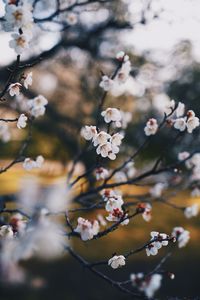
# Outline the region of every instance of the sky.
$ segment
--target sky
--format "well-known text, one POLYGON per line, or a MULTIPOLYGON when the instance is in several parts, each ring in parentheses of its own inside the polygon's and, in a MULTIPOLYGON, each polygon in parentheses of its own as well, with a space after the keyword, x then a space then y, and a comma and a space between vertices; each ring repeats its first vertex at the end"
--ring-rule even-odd
MULTIPOLYGON (((133 46, 138 53, 149 50, 165 54, 172 49, 175 44, 184 39, 190 40, 194 46, 194 54, 196 59, 200 61, 200 36, 199 32, 200 26, 200 0, 153 0, 152 3, 154 10, 159 12, 161 8, 163 9, 159 18, 151 21, 146 25, 137 25, 133 31, 125 34, 123 38, 125 44, 133 46)), ((8 43, 10 39, 10 34, 5 33, 0 35, 0 65, 4 65, 12 61, 15 57, 14 51, 8 47, 8 43)), ((130 6, 130 12, 134 19, 134 13, 140 9, 141 4, 148 0, 133 0, 130 6)), ((55 38, 51 33, 45 40, 43 44, 47 49, 51 46, 55 38)), ((3 11, 3 0, 0 0, 0 16, 3 11)), ((147 19, 151 19, 151 14, 147 15, 147 19)))

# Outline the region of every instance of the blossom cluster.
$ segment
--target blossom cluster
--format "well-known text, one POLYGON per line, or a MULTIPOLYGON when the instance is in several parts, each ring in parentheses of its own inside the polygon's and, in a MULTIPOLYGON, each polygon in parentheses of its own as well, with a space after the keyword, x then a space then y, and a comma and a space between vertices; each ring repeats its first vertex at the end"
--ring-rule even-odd
POLYGON ((145 276, 145 274, 141 273, 136 273, 138 274, 132 273, 130 276, 130 278, 132 285, 140 291, 144 293, 146 297, 151 298, 153 297, 156 291, 160 288, 162 279, 162 275, 156 273, 151 275, 145 276))
POLYGON ((121 50, 118 54, 117 52, 116 58, 121 64, 121 66, 117 73, 117 75, 113 78, 108 77, 110 76, 104 75, 103 74, 102 79, 99 85, 103 90, 107 92, 113 89, 118 84, 124 84, 127 80, 131 71, 131 64, 129 58, 129 56, 122 51, 121 50))
MULTIPOLYGON (((87 125, 81 129, 81 135, 88 141, 92 141, 94 147, 96 147, 96 153, 104 158, 108 157, 109 159, 114 160, 116 159, 116 155, 119 151, 119 146, 121 145, 123 137, 125 137, 120 133, 116 133, 112 134, 112 135, 103 130, 99 131, 96 127, 97 126, 87 126, 87 125)), ((105 110, 107 111, 103 111, 102 114, 104 117, 105 122, 108 123, 114 122, 118 127, 121 126, 121 114, 119 110, 115 108, 109 108, 105 110)))
POLYGON ((3 22, 4 30, 6 31, 13 32, 12 34, 12 38, 13 38, 10 42, 10 47, 13 48, 18 55, 21 55, 24 51, 25 50, 29 48, 29 44, 32 38, 32 33, 34 24, 33 19, 33 9, 32 5, 30 1, 25 1, 22 0, 18 1, 8 1, 5 6, 5 17, 4 15, 5 21, 3 22))
POLYGON ((84 241, 91 240, 94 236, 98 234, 100 228, 98 220, 90 221, 81 217, 79 217, 78 220, 78 224, 74 231, 80 234, 82 240, 84 241))

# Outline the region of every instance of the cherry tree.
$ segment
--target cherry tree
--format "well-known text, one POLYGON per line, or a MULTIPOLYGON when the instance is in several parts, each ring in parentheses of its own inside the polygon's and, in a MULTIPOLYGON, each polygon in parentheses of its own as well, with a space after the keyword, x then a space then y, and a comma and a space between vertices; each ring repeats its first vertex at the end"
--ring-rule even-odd
MULTIPOLYGON (((151 222, 154 203, 159 202, 181 212, 188 219, 198 216, 198 203, 186 207, 177 205, 170 200, 178 191, 191 189, 191 196, 200 196, 199 181, 200 159, 200 149, 196 148, 190 151, 186 139, 199 131, 199 119, 194 110, 180 101, 169 100, 160 115, 145 116, 139 135, 143 137, 143 142, 137 147, 130 150, 125 142, 130 123, 134 123, 134 117, 130 111, 124 110, 115 100, 115 105, 110 105, 109 96, 114 94, 117 89, 123 87, 133 74, 133 63, 130 54, 122 49, 110 57, 112 64, 109 73, 105 67, 95 85, 100 91, 100 96, 96 101, 93 116, 89 121, 78 125, 78 150, 67 173, 64 187, 59 187, 43 200, 35 199, 19 199, 16 209, 8 209, 6 201, 2 204, 1 212, 0 241, 1 245, 0 264, 2 282, 8 284, 25 284, 30 276, 28 269, 21 266, 21 261, 27 261, 35 257, 48 260, 70 255, 98 279, 106 282, 116 289, 136 299, 152 299, 167 278, 175 279, 174 271, 165 269, 164 264, 174 251, 182 251, 190 239, 190 231, 179 224, 168 232, 159 232, 155 230, 149 230, 149 239, 135 249, 129 249, 123 254, 116 249, 114 255, 99 261, 88 260, 74 250, 73 240, 78 239, 92 248, 92 240, 100 240, 116 231, 123 225, 128 232, 130 222, 141 218, 146 222, 151 222), (155 260, 155 267, 149 271, 132 272, 126 280, 119 280, 101 271, 103 265, 114 273, 120 268, 126 268, 130 257, 140 252, 147 257, 157 255, 162 248, 168 249, 167 254, 159 261, 155 260), (141 166, 138 162, 144 150, 151 146, 163 132, 173 137, 171 144, 166 146, 152 162, 146 166, 141 166), (132 202, 129 195, 124 193, 121 187, 129 187, 135 185, 143 185, 148 187, 148 192, 143 196, 135 195, 132 202), (91 156, 90 165, 77 175, 75 171, 77 164, 83 160, 85 154, 91 156), (166 160, 167 155, 178 144, 181 149, 172 160, 166 160), (174 177, 175 170, 180 173, 174 177), (92 211, 94 218, 89 218, 92 211)), ((107 0, 71 0, 43 1, 37 0, 29 1, 5 0, 5 13, 1 20, 2 31, 10 33, 9 47, 15 51, 16 61, 0 71, 2 82, 0 94, 1 105, 10 109, 14 118, 0 118, 0 136, 2 143, 8 143, 13 138, 9 126, 15 124, 15 130, 25 131, 26 136, 12 161, 0 169, 0 173, 6 172, 16 164, 21 164, 27 173, 44 165, 45 157, 39 152, 35 157, 27 156, 27 150, 32 144, 34 127, 49 112, 61 117, 42 94, 35 95, 31 88, 34 81, 34 66, 39 64, 44 60, 55 55, 60 48, 78 47, 91 52, 97 60, 102 55, 96 52, 96 39, 101 39, 110 29, 117 30, 131 28, 131 24, 125 20, 120 20, 110 17, 91 28, 78 26, 82 12, 90 13, 116 5, 115 1, 107 0), (42 53, 29 56, 32 45, 37 42, 38 27, 46 35, 52 30, 57 30, 61 36, 59 42, 50 49, 42 53), (62 32, 69 34, 69 40, 64 36, 62 32)), ((141 12, 139 23, 145 24, 145 11, 149 9, 151 1, 147 1, 148 5, 141 12)), ((69 123, 74 124, 72 119, 68 118, 69 123)))

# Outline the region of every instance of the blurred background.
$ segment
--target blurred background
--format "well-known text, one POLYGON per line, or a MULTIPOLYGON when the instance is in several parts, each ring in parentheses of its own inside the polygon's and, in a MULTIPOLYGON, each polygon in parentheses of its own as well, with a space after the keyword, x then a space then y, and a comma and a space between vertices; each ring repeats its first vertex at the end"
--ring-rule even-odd
MULTIPOLYGON (((125 84, 109 94, 106 100, 106 106, 116 107, 132 114, 132 120, 127 129, 123 147, 118 158, 118 164, 143 142, 145 138, 143 131, 144 125, 149 117, 155 117, 161 121, 163 109, 171 98, 183 102, 200 117, 199 95, 200 89, 200 37, 199 33, 200 19, 200 2, 196 0, 113 0, 103 4, 97 3, 79 7, 73 11, 77 19, 74 25, 66 26, 67 15, 63 15, 55 22, 38 23, 30 49, 22 57, 24 64, 32 64, 30 69, 33 73, 33 85, 23 96, 25 100, 42 93, 49 101, 45 116, 36 120, 33 130, 31 143, 27 149, 26 156, 34 157, 41 153, 45 158, 45 163, 41 171, 27 175, 20 165, 14 167, 4 174, 0 174, 0 186, 1 202, 6 198, 11 204, 23 190, 25 181, 37 182, 41 193, 47 189, 51 192, 54 187, 64 182, 73 158, 85 146, 79 134, 82 125, 93 124, 95 119, 98 101, 102 94, 99 84, 102 72, 106 74, 112 74, 118 64, 115 58, 116 53, 122 50, 129 55, 132 66, 131 76, 125 84)), ((166 282, 159 295, 164 298, 181 298, 192 299, 200 294, 199 280, 200 272, 198 266, 200 262, 199 248, 199 218, 187 222, 179 211, 155 204, 153 222, 147 224, 140 220, 134 220, 129 227, 124 228, 101 240, 83 244, 77 240, 71 242, 79 253, 93 260, 110 257, 116 250, 120 253, 143 244, 148 239, 150 230, 169 232, 175 226, 182 226, 191 231, 191 241, 187 247, 176 252, 166 265, 168 269, 176 274, 176 280, 166 282)), ((38 276, 38 280, 25 287, 3 287, 1 299, 10 299, 14 297, 18 299, 67 299, 71 300, 82 299, 93 300, 112 298, 127 299, 105 283, 95 277, 67 256, 65 260, 47 264, 35 261, 25 266, 38 276)), ((174 139, 175 133, 165 130, 160 133, 136 161, 137 168, 147 165, 174 139)), ((13 50, 9 48, 10 33, 6 33, 1 30, 0 35, 0 87, 3 87, 7 79, 8 73, 16 58, 13 50)), ((11 141, 6 143, 0 140, 1 166, 6 165, 9 160, 14 158, 27 134, 26 130, 20 131, 10 124, 11 141)), ((160 257, 164 254, 164 250, 158 257, 147 259, 145 253, 137 254, 125 268, 116 271, 116 278, 126 279, 130 273, 142 270, 149 270, 158 263, 160 257)), ((198 131, 195 136, 184 137, 184 143, 173 146, 166 154, 166 160, 172 161, 180 151, 195 149, 200 142, 198 131)), ((45 18, 55 10, 56 1, 50 0, 36 1, 35 17, 45 18)), ((0 117, 14 117, 20 108, 14 100, 6 96, 7 101, 0 104, 0 117)), ((83 154, 75 171, 75 176, 95 163, 95 150, 83 154)), ((200 202, 200 198, 192 199, 188 190, 173 199, 176 204, 189 205, 193 202, 200 202)), ((146 188, 129 188, 131 194, 146 194, 146 188)), ((4 2, 0 0, 0 17, 4 16, 4 2)), ((69 1, 62 0, 63 6, 69 1)), ((112 168, 116 163, 111 163, 112 168)))

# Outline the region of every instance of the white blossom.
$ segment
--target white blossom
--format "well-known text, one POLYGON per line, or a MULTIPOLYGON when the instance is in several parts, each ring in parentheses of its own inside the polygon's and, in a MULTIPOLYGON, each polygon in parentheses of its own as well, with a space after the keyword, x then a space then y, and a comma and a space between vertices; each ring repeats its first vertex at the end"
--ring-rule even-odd
POLYGON ((0 138, 3 142, 7 142, 9 141, 11 137, 9 129, 8 124, 7 125, 4 121, 0 121, 0 138))
POLYGON ((38 96, 31 100, 30 99, 28 104, 30 109, 30 111, 31 115, 37 118, 38 117, 44 115, 46 108, 47 103, 48 105, 48 100, 43 96, 42 95, 38 95, 38 96))
POLYGON ((186 207, 184 211, 184 216, 185 214, 186 218, 191 218, 197 216, 199 211, 199 205, 197 204, 193 204, 192 206, 186 207))
POLYGON ((94 136, 93 140, 93 144, 94 146, 106 144, 107 142, 111 137, 109 134, 104 131, 100 131, 99 133, 94 136))
POLYGON ((186 128, 186 118, 185 117, 183 118, 179 118, 174 121, 174 128, 180 130, 181 132, 185 130, 186 128))
POLYGON ((10 84, 8 88, 8 89, 10 96, 16 96, 14 95, 19 96, 20 92, 20 88, 23 86, 19 83, 12 83, 14 84, 10 84))
POLYGON ((175 227, 172 232, 172 236, 175 237, 178 242, 178 247, 180 248, 185 247, 188 242, 190 238, 190 232, 181 227, 175 227))
POLYGON ((17 29, 22 28, 33 21, 32 12, 31 13, 32 8, 30 4, 23 5, 19 5, 17 6, 12 4, 10 5, 6 5, 6 12, 5 16, 6 22, 12 26, 14 28, 12 29, 17 29))
POLYGON ((166 187, 166 184, 162 183, 156 183, 149 191, 152 197, 157 198, 161 197, 163 191, 166 187))
POLYGON ((24 128, 26 127, 28 118, 23 114, 21 114, 18 119, 17 124, 17 126, 19 129, 24 128))
POLYGON ((192 133, 194 129, 198 127, 200 125, 199 118, 195 116, 192 116, 188 118, 186 126, 187 126, 187 129, 188 133, 192 133))
POLYGON ((102 79, 99 85, 104 91, 108 91, 112 88, 114 83, 112 79, 110 79, 107 75, 103 75, 105 76, 102 76, 102 79))
POLYGON ((131 71, 131 64, 129 60, 125 61, 122 65, 122 66, 118 72, 116 78, 116 80, 115 81, 120 84, 122 84, 126 82, 129 77, 129 75, 131 71))
POLYGON ((88 125, 84 126, 81 130, 81 135, 84 139, 89 140, 90 140, 94 139, 97 134, 97 131, 96 126, 86 126, 88 125))
POLYGON ((30 88, 28 87, 31 86, 33 81, 32 78, 32 72, 29 73, 23 76, 23 84, 26 89, 30 88))
POLYGON ((118 109, 114 108, 107 108, 106 110, 101 113, 101 114, 104 118, 104 120, 106 123, 115 122, 116 127, 121 127, 121 121, 122 117, 120 111, 118 109))
POLYGON ((147 203, 139 203, 137 207, 137 211, 140 212, 142 212, 142 216, 145 221, 148 222, 150 221, 152 216, 151 215, 152 208, 151 204, 147 203))
POLYGON ((112 136, 110 140, 110 141, 113 146, 117 146, 117 147, 121 145, 122 141, 122 140, 124 137, 122 134, 118 133, 117 133, 113 135, 112 136))
POLYGON ((121 196, 120 195, 116 195, 113 197, 111 197, 107 200, 106 205, 105 207, 106 211, 111 212, 115 209, 120 209, 121 211, 121 208, 124 202, 121 196))
POLYGON ((30 38, 27 34, 21 34, 16 33, 12 34, 12 36, 13 39, 9 42, 9 46, 14 49, 17 54, 20 55, 28 48, 29 48, 29 44, 30 38))
POLYGON ((139 291, 143 292, 146 296, 146 297, 150 298, 154 297, 155 292, 160 288, 162 279, 162 275, 157 273, 150 275, 146 276, 145 277, 143 273, 139 273, 137 274, 132 274, 130 275, 130 279, 134 287, 136 287, 139 291))
POLYGON ((40 156, 37 156, 36 160, 34 160, 30 158, 25 158, 24 162, 23 163, 23 168, 28 171, 29 171, 35 168, 41 168, 44 161, 44 160, 43 156, 39 155, 40 156))
POLYGON ((117 147, 115 147, 109 142, 106 143, 98 146, 96 150, 97 154, 99 154, 103 157, 105 158, 107 157, 112 160, 116 159, 116 155, 119 151, 119 148, 117 147))
POLYGON ((128 214, 125 214, 122 209, 118 208, 113 209, 106 218, 108 221, 113 222, 117 222, 121 221, 120 225, 128 225, 129 221, 128 214))
POLYGON ((98 180, 102 180, 106 179, 109 175, 109 171, 106 169, 102 167, 97 168, 95 171, 97 181, 98 180))
POLYGON ((74 231, 80 234, 82 240, 84 241, 91 240, 93 237, 94 236, 98 234, 99 230, 99 222, 96 220, 95 220, 92 222, 81 217, 79 217, 78 220, 78 224, 74 231))
POLYGON ((178 118, 183 116, 185 111, 185 107, 184 103, 180 102, 179 102, 177 107, 176 110, 176 114, 177 118, 178 118))
POLYGON ((125 265, 126 261, 125 263, 125 257, 123 255, 119 255, 119 256, 116 255, 114 256, 110 259, 108 261, 108 265, 112 267, 114 269, 116 269, 125 265))
POLYGON ((149 136, 151 135, 155 135, 158 129, 158 124, 156 119, 152 118, 148 120, 144 129, 146 135, 149 136))

